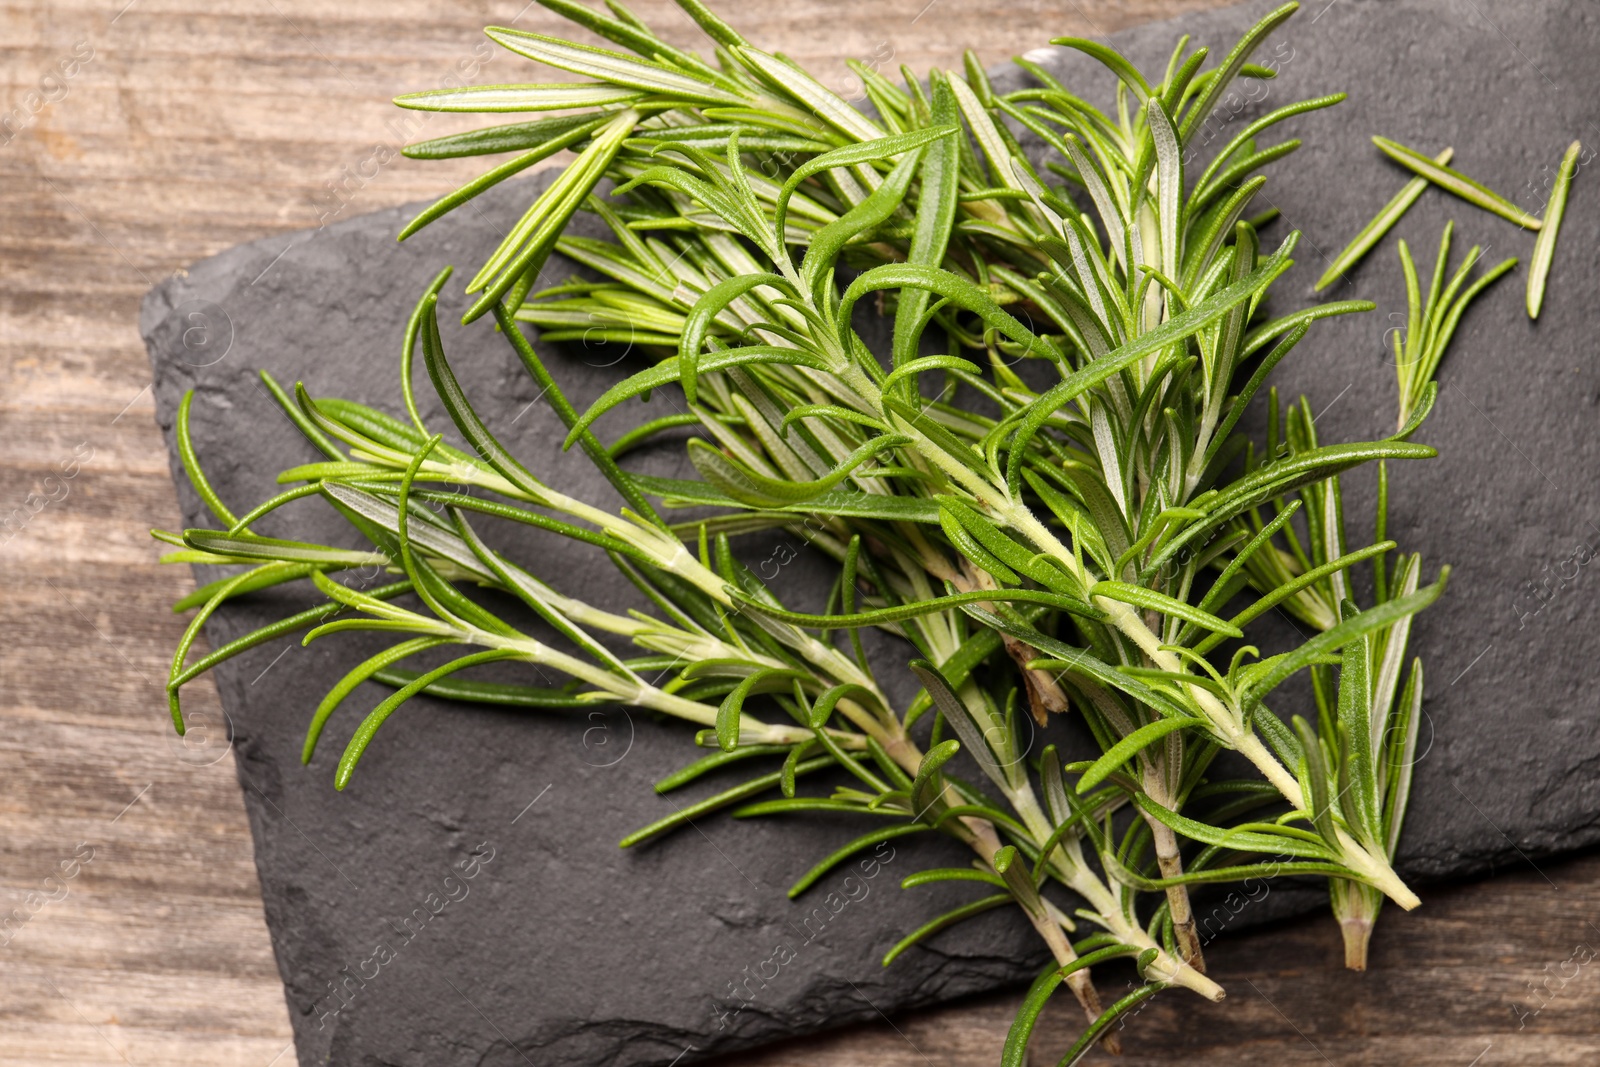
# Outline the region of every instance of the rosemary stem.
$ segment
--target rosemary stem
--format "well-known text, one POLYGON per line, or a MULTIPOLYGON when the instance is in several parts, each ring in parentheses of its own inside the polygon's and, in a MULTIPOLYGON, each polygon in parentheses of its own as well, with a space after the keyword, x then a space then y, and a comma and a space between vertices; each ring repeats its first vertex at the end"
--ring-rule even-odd
MULTIPOLYGON (((1187 886, 1179 884, 1166 887, 1166 895, 1175 937, 1184 961, 1201 973, 1205 972, 1204 956, 1197 932, 1187 886)), ((1153 843, 1158 866, 1164 879, 1182 877, 1183 865, 1175 832, 1159 820, 1147 819, 1153 835, 1153 843)))

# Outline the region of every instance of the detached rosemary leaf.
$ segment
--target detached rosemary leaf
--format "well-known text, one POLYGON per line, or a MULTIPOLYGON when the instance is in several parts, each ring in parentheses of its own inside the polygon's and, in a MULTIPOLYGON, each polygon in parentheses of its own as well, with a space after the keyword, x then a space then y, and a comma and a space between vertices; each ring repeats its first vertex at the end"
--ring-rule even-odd
MULTIPOLYGON (((1316 291, 1321 291, 1361 260, 1399 220, 1421 195, 1429 183, 1427 178, 1420 175, 1409 180, 1402 188, 1334 259, 1314 287, 1316 291)), ((1453 155, 1453 148, 1447 147, 1433 158, 1433 162, 1442 167, 1449 163, 1453 155)))
POLYGON ((1571 182, 1576 168, 1581 142, 1574 140, 1562 158, 1530 264, 1527 286, 1526 308, 1530 319, 1537 319, 1541 310, 1545 290, 1571 182))
POLYGON ((1386 138, 1373 136, 1373 143, 1390 158, 1455 195, 1527 229, 1539 230, 1542 225, 1541 220, 1523 211, 1508 200, 1479 183, 1448 167, 1440 165, 1423 154, 1386 138))

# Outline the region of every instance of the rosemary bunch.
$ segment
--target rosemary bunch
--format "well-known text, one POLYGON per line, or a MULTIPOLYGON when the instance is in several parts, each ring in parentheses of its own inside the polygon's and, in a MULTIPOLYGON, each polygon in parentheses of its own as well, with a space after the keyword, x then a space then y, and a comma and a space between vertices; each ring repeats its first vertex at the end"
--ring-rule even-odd
POLYGON ((1429 365, 1394 437, 1362 443, 1319 445, 1303 404, 1258 452, 1237 429, 1246 407, 1319 318, 1372 307, 1343 301, 1264 321, 1260 303, 1290 264, 1296 234, 1265 255, 1246 210, 1266 179, 1249 176, 1298 142, 1257 150, 1254 136, 1282 119, 1337 102, 1336 96, 1283 107, 1243 129, 1194 182, 1185 175, 1196 130, 1255 48, 1295 5, 1269 15, 1213 69, 1183 41, 1157 83, 1102 46, 1064 38, 1118 75, 1116 116, 1107 116, 1033 66, 1037 87, 997 95, 976 66, 898 87, 860 68, 879 119, 864 117, 784 60, 756 51, 694 0, 679 1, 717 43, 716 65, 663 43, 617 2, 607 17, 563 0, 542 1, 637 56, 491 29, 502 45, 593 82, 440 91, 401 101, 444 110, 579 111, 416 145, 415 156, 522 153, 422 214, 406 233, 564 147, 578 152, 469 283, 469 320, 489 313, 570 434, 627 504, 618 514, 553 487, 482 422, 455 376, 436 327, 444 270, 416 306, 401 351, 403 418, 263 380, 324 459, 281 473, 285 491, 238 516, 211 489, 189 442, 187 397, 176 426, 187 474, 223 529, 158 535, 180 547, 170 561, 246 566, 182 601, 199 609, 175 656, 168 690, 181 732, 180 686, 229 656, 286 633, 386 632, 396 642, 340 679, 311 717, 304 756, 364 679, 396 687, 350 734, 335 776, 343 789, 382 724, 418 692, 556 709, 619 701, 689 721, 709 753, 658 785, 672 790, 717 769, 756 760, 761 772, 626 838, 633 846, 720 807, 744 817, 846 810, 884 823, 820 861, 791 891, 797 895, 854 852, 896 835, 939 831, 973 850, 973 866, 920 872, 905 883, 979 882, 991 892, 909 934, 888 958, 966 917, 1014 903, 1053 954, 1013 1026, 1005 1061, 1018 1064, 1045 1001, 1065 983, 1091 1020, 1069 1063, 1147 996, 1176 984, 1216 1000, 1223 991, 1204 974, 1186 886, 1275 874, 1329 875, 1341 915, 1374 916, 1383 897, 1418 904, 1390 865, 1403 807, 1421 672, 1393 702, 1409 619, 1443 591, 1407 556, 1362 611, 1347 597, 1347 571, 1394 550, 1379 517, 1373 546, 1346 548, 1337 476, 1364 463, 1434 455, 1410 440, 1434 402, 1429 365), (529 525, 607 554, 653 607, 624 614, 565 592, 478 532, 482 516, 529 525), (734 537, 766 528, 799 529, 838 565, 824 612, 791 612, 735 555, 734 537), (518 325, 536 325, 546 341, 581 338, 636 345, 661 358, 577 413, 518 325), (233 596, 309 579, 325 602, 187 663, 201 624, 233 596), (252 529, 286 503, 316 494, 371 544, 362 552, 263 536, 252 529), (1084 764, 1026 751, 1018 720, 1081 712, 1102 753, 1084 764), (858 635, 872 626, 905 641, 922 691, 902 708, 884 693, 858 635), (683 425, 700 481, 660 479, 623 471, 617 457, 683 425), (602 444, 593 428, 608 411, 664 388, 680 388, 687 407, 602 444), (1261 658, 1244 629, 1280 604, 1321 631, 1292 651, 1261 658), (485 683, 455 674, 500 659, 557 670, 574 680, 560 689, 485 683), (1098 998, 1087 968, 1120 955, 1134 959, 1145 984, 1109 1007, 1098 998), (1309 668, 1319 709, 1286 723, 1265 703, 1287 679, 1309 668), (417 351, 462 447, 424 423, 412 390, 417 351), (532 635, 492 610, 479 587, 515 598, 552 630, 532 635), (1053 186, 1021 149, 1008 122, 1030 129, 1058 153, 1053 186), (857 327, 874 302, 894 316, 890 351, 874 353, 857 327), (1214 755, 1237 750, 1264 781, 1210 780, 1214 755), (552 250, 594 273, 535 291, 552 250), (393 572, 393 584, 363 593, 335 576, 372 564, 393 572), (829 767, 848 779, 824 795, 803 795, 799 780, 829 767), (565 233, 580 207, 605 223, 610 241, 565 233), (419 672, 401 664, 446 652, 454 658, 419 672), (711 509, 673 523, 676 508, 711 509))
MULTIPOLYGON (((934 71, 927 89, 906 69, 903 89, 858 64, 853 66, 880 118, 866 119, 801 71, 754 48, 697 2, 682 5, 718 44, 718 68, 666 45, 617 3, 611 18, 562 0, 546 5, 636 54, 636 58, 513 31, 490 30, 491 37, 522 55, 597 80, 585 88, 530 85, 414 94, 396 101, 404 106, 456 110, 535 109, 600 103, 601 110, 430 141, 407 150, 418 157, 528 150, 421 213, 402 238, 484 188, 591 130, 633 128, 621 141, 595 136, 574 164, 536 201, 467 289, 487 293, 466 316, 470 320, 496 292, 548 338, 676 347, 693 302, 721 277, 753 277, 764 269, 737 241, 736 211, 698 194, 709 190, 698 176, 659 168, 662 153, 681 155, 699 177, 720 167, 704 153, 719 150, 749 159, 740 177, 782 244, 805 244, 863 206, 887 168, 846 152, 820 167, 819 156, 868 138, 909 150, 943 127, 964 124, 969 134, 928 150, 941 161, 937 186, 908 177, 894 185, 910 210, 892 209, 870 236, 848 240, 844 252, 857 267, 892 261, 943 266, 980 284, 996 305, 1026 304, 1080 352, 1097 356, 1127 337, 1127 302, 1142 298, 1135 333, 1168 313, 1158 276, 1199 283, 1265 181, 1248 175, 1297 149, 1297 139, 1258 149, 1255 138, 1288 118, 1340 102, 1341 94, 1290 104, 1248 124, 1225 144, 1185 196, 1182 168, 1205 121, 1236 78, 1271 76, 1247 61, 1256 47, 1296 9, 1292 3, 1266 16, 1211 70, 1202 70, 1208 52, 1180 41, 1157 88, 1116 53, 1089 41, 1060 39, 1106 64, 1117 76, 1117 118, 1107 117, 1030 61, 1018 60, 1038 85, 1012 94, 996 95, 974 56, 967 56, 966 77, 934 71), (673 176, 615 208, 595 207, 618 237, 616 244, 558 235, 568 213, 605 176, 630 189, 645 174, 673 176), (1061 189, 1046 186, 1011 133, 1015 123, 1058 154, 1051 168, 1092 200, 1110 246, 1091 269, 1080 246, 1099 245, 1061 189), (565 286, 522 304, 552 246, 604 276, 602 284, 565 286), (1035 275, 1058 262, 1069 272, 1100 270, 1093 283, 1061 295, 1035 275), (1101 294, 1115 275, 1122 285, 1121 311, 1101 294), (737 108, 716 94, 741 96, 737 108)), ((927 289, 895 291, 895 365, 914 359, 919 318, 931 314, 953 359, 926 368, 946 372, 944 395, 972 379, 957 354, 966 347, 985 353, 997 387, 1024 387, 1009 365, 1033 353, 991 330, 965 328, 927 289)), ((1201 407, 1201 437, 1184 480, 1190 492, 1227 434, 1213 438, 1235 359, 1245 359, 1277 335, 1268 331, 1204 367, 1213 393, 1201 407)), ((1158 804, 1181 807, 1182 737, 1168 737, 1140 763, 1158 804)), ((1185 958, 1202 966, 1184 884, 1167 888, 1185 958)), ((1183 872, 1172 828, 1151 818, 1163 875, 1172 880, 1183 872)), ((1027 674, 1035 714, 1065 707, 1062 688, 1027 674)), ((1104 736, 1138 727, 1139 717, 1116 713, 1105 721, 1090 700, 1087 711, 1104 736)), ((661 418, 618 444, 628 448, 695 415, 661 418)), ((1366 308, 1348 301, 1315 309, 1316 316, 1366 308)), ((711 427, 719 444, 740 456, 734 434, 711 427)), ((736 305, 722 325, 756 323, 736 305)), ((1149 475, 1124 462, 1123 473, 1145 486, 1149 475)), ((1028 646, 1008 637, 1013 654, 1028 646)))
MULTIPOLYGON (((1287 261, 1287 247, 1258 267, 1254 236, 1229 244, 1245 210, 1266 179, 1247 174, 1294 149, 1295 141, 1256 151, 1253 137, 1281 119, 1338 102, 1334 96, 1283 107, 1240 131, 1189 190, 1183 174, 1187 144, 1260 41, 1295 10, 1288 4, 1251 29, 1216 70, 1201 72, 1207 52, 1178 46, 1158 86, 1102 45, 1062 38, 1104 62, 1118 77, 1118 118, 1112 120, 1027 63, 1043 87, 996 98, 974 61, 967 76, 934 74, 928 101, 914 78, 901 90, 863 69, 870 97, 895 133, 812 157, 775 188, 749 173, 742 141, 776 129, 785 108, 808 109, 835 141, 882 132, 805 76, 763 56, 697 4, 684 4, 721 46, 721 75, 771 106, 708 130, 704 119, 730 118, 719 105, 694 109, 681 97, 656 120, 668 130, 659 137, 645 124, 627 144, 643 158, 614 154, 606 162, 633 195, 629 211, 608 213, 617 244, 571 241, 562 248, 608 277, 598 288, 520 307, 519 316, 562 333, 586 315, 636 339, 679 344, 685 395, 694 404, 700 347, 722 329, 805 348, 793 336, 761 335, 761 323, 799 324, 794 299, 806 295, 818 313, 848 320, 848 308, 868 292, 899 291, 888 406, 848 379, 843 383, 865 401, 839 407, 852 415, 833 431, 870 449, 888 444, 853 429, 876 414, 875 428, 916 433, 896 423, 919 398, 909 376, 942 371, 949 383, 984 384, 961 356, 918 356, 921 332, 938 321, 953 343, 987 351, 996 381, 987 384, 1003 414, 983 437, 993 474, 1002 448, 1007 456, 1002 488, 936 447, 924 450, 924 465, 956 483, 982 516, 1017 503, 1035 435, 1078 392, 1084 449, 1098 461, 1100 490, 1125 529, 1110 542, 1140 550, 1128 559, 1097 561, 1114 581, 1139 562, 1151 592, 1192 583, 1193 574, 1149 579, 1178 552, 1224 524, 1200 524, 1178 537, 1183 518, 1165 514, 1193 499, 1219 459, 1242 400, 1231 395, 1235 365, 1287 333, 1261 369, 1269 369, 1303 334, 1291 317, 1244 334, 1244 320, 1287 261), (1106 245, 1076 209, 1041 180, 998 114, 1031 128, 1066 160, 1054 168, 1089 193, 1106 245), (821 283, 847 244, 893 260, 905 235, 904 263, 867 271, 833 309, 821 283), (1068 351, 1094 363, 1040 399, 999 363, 1027 357, 1065 364, 1068 351), (1186 336, 1217 330, 1169 397, 1161 354, 1177 357, 1186 336), (1041 309, 1060 333, 1041 337, 1000 310, 995 295, 1041 309), (806 193, 835 213, 810 233, 790 226, 806 193), (637 235, 649 231, 711 235, 704 245, 653 247, 637 235), (1162 417, 1170 400, 1190 424, 1171 434, 1162 417), (776 299, 774 266, 796 287, 790 300, 776 299), (790 245, 807 246, 802 278, 789 264, 790 245), (724 321, 674 330, 685 312, 724 321), (958 121, 972 133, 941 145, 940 132, 958 121), (726 146, 721 158, 690 142, 708 135, 726 146), (754 292, 753 314, 723 313, 754 292), (971 311, 979 323, 964 330, 952 309, 971 311), (1002 263, 1007 255, 1025 260, 1032 278, 1002 263), (919 182, 911 166, 916 151, 929 160, 919 182), (1120 367, 1099 359, 1114 348, 1127 360, 1120 367), (1099 405, 1093 386, 1108 382, 1099 405)), ((667 95, 666 67, 714 81, 708 69, 579 7, 556 8, 646 58, 575 56, 564 43, 490 33, 509 47, 558 67, 667 95)), ((705 446, 690 448, 708 481, 774 473, 747 465, 725 430, 718 438, 735 462, 731 468, 705 446)), ((662 380, 658 373, 609 392, 585 420, 662 380)), ((1141 619, 1117 629, 1123 658, 1139 658, 1125 643, 1159 642, 1141 619)), ((1049 554, 1031 513, 1001 523, 1049 554)), ((562 176, 592 183, 607 171, 584 157, 562 176)), ((542 234, 553 216, 541 211, 547 192, 524 220, 542 234)), ((515 232, 490 262, 541 250, 532 243, 514 254, 515 232)), ((1208 708, 1225 745, 1238 730, 1222 724, 1222 708, 1208 708)), ((1315 309, 1333 315, 1370 306, 1353 302, 1315 309)), ((400 102, 436 106, 432 93, 400 102)), ((1299 788, 1278 774, 1287 797, 1299 788)), ((826 425, 833 411, 804 423, 826 425)))

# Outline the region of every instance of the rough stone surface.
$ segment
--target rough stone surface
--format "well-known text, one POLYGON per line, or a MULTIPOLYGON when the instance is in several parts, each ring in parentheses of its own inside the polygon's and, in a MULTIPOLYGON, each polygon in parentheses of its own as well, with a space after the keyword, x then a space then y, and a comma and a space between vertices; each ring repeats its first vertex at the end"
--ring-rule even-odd
MULTIPOLYGON (((332 768, 350 728, 386 690, 364 685, 335 720, 309 769, 297 759, 305 724, 325 689, 378 645, 346 634, 308 647, 273 645, 242 655, 217 671, 255 840, 266 910, 303 1064, 637 1064, 682 1061, 1024 980, 1041 960, 1030 933, 1008 912, 989 913, 882 969, 877 961, 898 936, 970 893, 896 887, 911 870, 965 860, 953 844, 898 841, 877 866, 837 872, 800 904, 787 901, 783 888, 854 829, 844 822, 740 823, 719 816, 644 849, 618 851, 617 838, 716 787, 711 781, 664 799, 649 785, 691 756, 682 726, 616 710, 549 716, 417 700, 388 722, 345 793, 332 790, 332 768)), ((1428 664, 1428 718, 1400 868, 1419 882, 1472 875, 1600 840, 1600 734, 1587 681, 1600 644, 1600 611, 1587 565, 1600 543, 1595 417, 1600 377, 1583 313, 1600 279, 1600 197, 1585 166, 1576 181, 1541 322, 1522 314, 1522 271, 1500 283, 1466 318, 1441 373, 1441 401, 1422 435, 1442 457, 1393 469, 1391 536, 1455 570, 1447 600, 1421 619, 1414 643, 1428 664)), ((1563 147, 1575 136, 1600 146, 1593 108, 1600 29, 1588 5, 1343 1, 1301 13, 1261 53, 1282 72, 1225 105, 1212 121, 1223 141, 1262 109, 1345 88, 1351 101, 1286 127, 1308 145, 1277 168, 1262 200, 1283 211, 1267 240, 1301 228, 1300 264, 1280 287, 1280 308, 1307 302, 1324 263, 1406 179, 1366 141, 1377 132, 1433 152, 1450 143, 1462 168, 1536 213, 1563 147)), ((406 208, 235 248, 154 289, 140 321, 153 358, 160 418, 168 433, 183 389, 195 387, 194 434, 213 486, 238 510, 272 494, 277 470, 316 457, 255 381, 255 371, 398 411, 397 358, 405 312, 440 263, 474 268, 531 195, 529 182, 498 191, 397 246, 406 208)), ((1405 315, 1393 234, 1324 299, 1372 298, 1378 312, 1322 322, 1275 378, 1286 397, 1310 396, 1324 441, 1370 439, 1392 431, 1394 385, 1384 337, 1405 315)), ((452 327, 460 300, 445 298, 446 347, 482 415, 536 471, 605 503, 612 498, 580 457, 558 453, 559 424, 491 329, 452 327)), ((1490 260, 1531 253, 1532 235, 1432 190, 1396 228, 1428 269, 1445 219, 1458 219, 1458 249, 1484 243, 1490 260)), ((634 595, 604 561, 553 539, 497 530, 558 585, 604 604, 634 595)), ((1179 31, 1223 51, 1266 5, 1252 5, 1117 35, 1143 69, 1160 69, 1179 31)), ((639 364, 609 351, 572 346, 544 353, 579 406, 639 364)), ((305 602, 286 592, 222 611, 206 628, 212 648, 305 602)), ((1277 890, 1232 921, 1241 926, 1320 905, 1320 889, 1277 890)), ((295 504, 295 535, 354 543, 323 506, 295 504)), ((775 582, 785 597, 814 595, 815 561, 803 548, 775 582)), ((1078 57, 1051 51, 1043 60, 1102 97, 1106 79, 1078 57)), ((1347 516, 1370 516, 1371 478, 1348 478, 1347 516)), ((175 461, 185 521, 214 526, 175 461)), ((674 403, 661 396, 606 423, 611 434, 674 403)), ((680 447, 643 456, 652 473, 684 473, 680 447)), ((423 383, 422 409, 433 426, 449 425, 423 383)), ((751 550, 764 559, 785 539, 775 534, 751 550)))

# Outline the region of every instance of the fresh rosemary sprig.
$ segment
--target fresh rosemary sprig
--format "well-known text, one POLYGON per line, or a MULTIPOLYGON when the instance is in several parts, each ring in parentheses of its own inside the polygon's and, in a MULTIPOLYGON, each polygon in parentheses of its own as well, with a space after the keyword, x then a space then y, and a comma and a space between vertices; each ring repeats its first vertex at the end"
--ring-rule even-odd
POLYGON ((550 486, 483 423, 454 375, 436 326, 443 271, 417 304, 401 350, 404 420, 350 402, 268 387, 325 458, 280 474, 289 489, 238 518, 206 483, 180 410, 179 456, 222 529, 169 534, 175 561, 247 566, 184 601, 200 608, 175 657, 169 688, 178 729, 180 686, 214 664, 272 637, 360 629, 392 633, 396 644, 353 669, 313 713, 304 757, 363 679, 397 687, 350 735, 335 776, 344 789, 380 726, 417 692, 557 709, 621 701, 688 721, 709 753, 659 784, 671 790, 733 763, 760 761, 763 771, 628 837, 634 846, 717 808, 745 817, 844 810, 887 823, 821 860, 791 891, 799 895, 834 865, 891 835, 939 831, 974 850, 973 867, 919 872, 905 884, 971 880, 993 891, 909 934, 888 958, 980 910, 1015 903, 1055 958, 1030 991, 1006 1047, 1019 1063, 1042 1005, 1066 983, 1091 1020, 1071 1063, 1152 992, 1177 984, 1214 999, 1188 904, 1188 885, 1284 874, 1329 875, 1341 916, 1374 917, 1382 897, 1418 904, 1390 867, 1404 802, 1420 675, 1394 700, 1410 617, 1442 594, 1410 556, 1385 573, 1382 510, 1373 546, 1346 547, 1337 476, 1364 463, 1434 455, 1410 440, 1432 406, 1437 358, 1470 291, 1430 304, 1399 432, 1379 442, 1319 445, 1304 403, 1272 421, 1264 452, 1237 432, 1243 410, 1319 318, 1372 308, 1350 300, 1260 322, 1260 301, 1290 264, 1296 234, 1265 255, 1245 212, 1266 179, 1249 176, 1299 143, 1256 149, 1256 134, 1340 97, 1284 106, 1240 131, 1191 185, 1189 142, 1234 77, 1267 75, 1248 56, 1295 6, 1271 13, 1212 69, 1182 41, 1158 83, 1100 45, 1064 38, 1118 75, 1116 115, 1105 115, 1030 63, 1036 86, 998 95, 977 66, 899 85, 858 69, 879 118, 866 118, 786 61, 757 51, 695 0, 678 0, 717 43, 716 65, 664 43, 615 0, 608 17, 564 0, 541 2, 637 55, 492 29, 505 47, 593 82, 454 90, 401 99, 438 110, 578 111, 414 145, 414 156, 523 153, 423 213, 407 233, 562 147, 578 152, 466 286, 479 296, 466 318, 490 314, 570 434, 628 504, 618 515, 550 486), (528 524, 605 552, 654 607, 622 615, 561 591, 479 534, 478 515, 528 524), (794 613, 736 558, 733 537, 773 527, 801 530, 838 568, 824 612, 794 613), (577 413, 518 325, 538 326, 545 341, 586 338, 636 345, 661 358, 577 413), (235 595, 308 578, 327 602, 185 664, 202 622, 235 595), (321 495, 372 545, 362 552, 260 536, 250 527, 307 495, 321 495), (1072 708, 1082 713, 1103 754, 1080 765, 1026 751, 1018 721, 1072 708), (704 432, 687 447, 702 480, 648 478, 619 468, 617 457, 685 424, 704 432), (904 708, 887 698, 857 636, 870 626, 906 641, 922 691, 904 708), (1223 644, 1276 606, 1314 623, 1318 636, 1277 657, 1223 644), (677 386, 689 407, 602 445, 593 428, 614 407, 677 386), (498 659, 552 668, 575 680, 554 690, 453 677, 498 659), (520 630, 462 591, 476 585, 514 596, 556 631, 560 647, 520 630), (1144 985, 1107 1007, 1087 968, 1120 955, 1134 959, 1144 985), (1309 668, 1319 708, 1286 724, 1265 704, 1282 683, 1309 668), (411 384, 417 351, 463 448, 423 423, 411 384), (856 328, 858 308, 876 303, 894 316, 891 350, 874 354, 856 328), (1249 759, 1265 781, 1212 781, 1210 762, 1225 747, 1249 759), (1383 576, 1372 608, 1352 606, 1346 573, 1369 560, 1383 576), (1056 151, 1053 187, 1017 143, 1013 122, 1056 151), (593 273, 534 291, 553 250, 593 273), (366 593, 333 576, 376 563, 397 581, 366 593), (605 223, 610 241, 565 233, 580 207, 605 223), (829 767, 847 783, 808 797, 797 781, 829 767), (604 636, 628 638, 643 654, 621 659, 604 636), (400 664, 448 653, 454 658, 420 671, 400 664))

